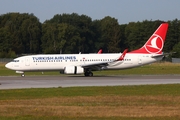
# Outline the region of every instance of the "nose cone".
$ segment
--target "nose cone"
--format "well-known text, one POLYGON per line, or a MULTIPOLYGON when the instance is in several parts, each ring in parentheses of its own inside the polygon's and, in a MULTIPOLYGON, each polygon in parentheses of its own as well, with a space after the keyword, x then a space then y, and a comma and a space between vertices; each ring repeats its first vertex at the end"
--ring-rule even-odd
POLYGON ((4 66, 7 67, 5 68, 12 69, 12 67, 11 63, 8 63, 4 66))

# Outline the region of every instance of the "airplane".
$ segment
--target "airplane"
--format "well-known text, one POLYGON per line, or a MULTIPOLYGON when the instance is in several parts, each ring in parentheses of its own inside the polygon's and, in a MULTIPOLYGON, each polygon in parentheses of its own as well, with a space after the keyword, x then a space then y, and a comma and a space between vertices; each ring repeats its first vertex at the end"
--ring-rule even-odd
POLYGON ((145 65, 148 64, 161 60, 164 56, 163 52, 162 52, 168 27, 168 23, 162 23, 147 41, 141 48, 129 52, 126 48, 123 53, 114 53, 92 54, 47 54, 29 55, 16 58, 12 61, 6 64, 5 67, 12 70, 15 70, 16 72, 21 74, 21 76, 25 76, 24 74, 25 72, 34 71, 60 71, 60 73, 69 74, 84 74, 84 76, 93 76, 93 72, 91 71, 104 70, 115 70, 132 68, 145 65))

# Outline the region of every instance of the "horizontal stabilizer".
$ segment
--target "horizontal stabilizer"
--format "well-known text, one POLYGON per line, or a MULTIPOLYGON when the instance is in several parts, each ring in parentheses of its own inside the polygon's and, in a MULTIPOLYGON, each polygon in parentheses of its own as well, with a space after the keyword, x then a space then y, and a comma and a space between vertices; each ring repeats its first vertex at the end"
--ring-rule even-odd
POLYGON ((155 58, 156 58, 164 56, 164 54, 160 54, 162 55, 154 55, 150 57, 155 58))

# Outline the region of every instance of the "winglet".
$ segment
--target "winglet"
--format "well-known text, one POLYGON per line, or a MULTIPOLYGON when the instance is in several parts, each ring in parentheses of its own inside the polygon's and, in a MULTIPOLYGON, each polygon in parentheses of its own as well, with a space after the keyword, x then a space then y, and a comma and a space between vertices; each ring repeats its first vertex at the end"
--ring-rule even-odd
POLYGON ((101 54, 102 53, 102 49, 100 49, 97 54, 101 54))
POLYGON ((122 54, 119 58, 118 60, 117 58, 117 61, 121 61, 125 59, 124 58, 128 50, 129 49, 125 49, 122 54))

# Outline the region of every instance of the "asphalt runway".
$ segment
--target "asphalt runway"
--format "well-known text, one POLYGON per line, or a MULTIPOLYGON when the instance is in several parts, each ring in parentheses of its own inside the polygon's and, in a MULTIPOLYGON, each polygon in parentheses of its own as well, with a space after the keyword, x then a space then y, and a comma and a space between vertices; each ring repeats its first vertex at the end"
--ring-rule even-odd
POLYGON ((124 75, 120 76, 97 76, 93 77, 75 76, 26 76, 24 77, 16 76, 0 77, 0 89, 13 89, 32 88, 49 88, 66 87, 85 86, 113 86, 132 85, 139 85, 158 84, 180 84, 180 75, 124 75))

